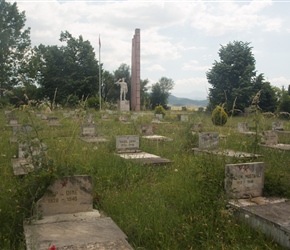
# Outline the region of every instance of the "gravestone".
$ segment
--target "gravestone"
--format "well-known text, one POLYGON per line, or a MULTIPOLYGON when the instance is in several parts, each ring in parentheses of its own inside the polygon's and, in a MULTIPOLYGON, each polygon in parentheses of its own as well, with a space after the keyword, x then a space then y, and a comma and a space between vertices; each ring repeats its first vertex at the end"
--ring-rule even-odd
POLYGON ((120 122, 125 124, 129 124, 128 119, 128 117, 126 116, 120 116, 119 119, 120 122))
POLYGON ((137 121, 136 120, 138 119, 138 115, 136 114, 132 114, 131 116, 131 120, 137 121))
POLYGON ((93 114, 89 114, 87 120, 88 123, 93 123, 93 114))
POLYGON ((139 149, 139 136, 135 135, 126 135, 124 136, 117 136, 116 139, 116 147, 117 155, 121 157, 122 158, 136 161, 141 163, 142 164, 152 164, 159 165, 164 164, 171 163, 171 161, 165 158, 152 154, 144 152, 139 149))
POLYGON ((49 126, 60 126, 59 121, 57 117, 51 117, 47 118, 47 119, 49 126))
POLYGON ((127 241, 127 237, 115 223, 108 217, 101 217, 99 212, 93 209, 92 189, 92 177, 84 175, 72 176, 64 177, 60 180, 56 180, 49 187, 41 199, 36 203, 36 207, 34 213, 34 219, 24 220, 24 231, 27 250, 47 250, 50 246, 54 246, 58 249, 116 249, 133 250, 127 241))
POLYGON ((163 118, 163 114, 155 114, 155 118, 159 119, 157 120, 162 120, 163 118))
POLYGON ((96 124, 92 123, 88 123, 86 124, 82 124, 81 127, 81 135, 80 139, 86 142, 91 143, 99 143, 108 142, 108 140, 100 137, 98 137, 96 126, 96 124))
POLYGON ((68 112, 63 112, 63 116, 64 118, 68 118, 72 115, 68 112))
POLYGON ((18 123, 19 119, 13 116, 10 116, 8 119, 8 124, 9 126, 13 126, 18 125, 18 123))
POLYGON ((192 129, 191 127, 192 131, 197 132, 201 132, 202 130, 202 123, 201 122, 197 122, 192 124, 192 129))
POLYGON ((239 122, 238 125, 238 130, 240 133, 249 132, 248 123, 243 122, 239 122))
POLYGON ((277 122, 272 122, 272 130, 281 131, 285 130, 284 129, 283 126, 283 122, 279 121, 277 122))
POLYGON ((225 171, 225 188, 226 192, 230 198, 241 199, 261 196, 263 191, 264 185, 264 162, 255 162, 251 163, 231 164, 226 164, 225 171))
POLYGON ((109 120, 110 118, 108 114, 104 114, 100 117, 104 120, 109 120))
POLYGON ((144 135, 151 135, 155 134, 153 132, 153 126, 150 124, 143 124, 139 126, 139 132, 144 135))
POLYGON ((28 125, 23 126, 21 125, 14 125, 13 128, 13 136, 14 137, 10 138, 10 142, 17 142, 18 139, 22 139, 20 138, 23 137, 28 136, 29 132, 30 134, 32 130, 32 126, 28 125))
POLYGON ((218 145, 219 137, 219 133, 213 132, 202 132, 200 133, 199 134, 199 148, 202 149, 217 149, 218 145))
POLYGON ((263 144, 269 146, 273 146, 278 144, 278 135, 276 131, 272 130, 273 131, 263 131, 262 133, 261 144, 263 144))
POLYGON ((184 122, 188 122, 189 118, 188 119, 188 115, 180 115, 178 116, 180 121, 184 122))

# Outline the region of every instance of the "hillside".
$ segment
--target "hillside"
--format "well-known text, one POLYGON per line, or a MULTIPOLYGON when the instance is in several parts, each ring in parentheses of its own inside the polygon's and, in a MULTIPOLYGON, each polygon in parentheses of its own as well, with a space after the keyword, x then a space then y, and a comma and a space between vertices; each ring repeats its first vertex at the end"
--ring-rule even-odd
POLYGON ((168 104, 174 106, 189 106, 206 107, 208 103, 208 101, 206 100, 192 100, 192 99, 176 97, 172 95, 170 95, 168 99, 168 104))

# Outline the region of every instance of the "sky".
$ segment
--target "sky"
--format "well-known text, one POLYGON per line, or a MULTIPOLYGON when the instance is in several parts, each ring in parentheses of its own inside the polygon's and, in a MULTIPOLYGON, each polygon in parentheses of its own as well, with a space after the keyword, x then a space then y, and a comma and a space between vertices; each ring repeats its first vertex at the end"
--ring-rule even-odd
POLYGON ((85 1, 63 0, 17 0, 18 11, 25 11, 26 19, 26 27, 31 27, 31 39, 32 45, 66 45, 59 41, 61 31, 68 31, 77 39, 81 34, 84 40, 89 40, 95 50, 97 61, 99 57, 99 36, 101 41, 101 61, 104 69, 113 73, 123 62, 131 67, 132 40, 136 28, 140 29, 141 45, 141 79, 149 79, 149 85, 156 83, 162 76, 172 79, 175 84, 171 93, 176 96, 199 100, 207 99, 210 86, 206 78, 206 72, 210 70, 214 62, 219 60, 218 52, 221 47, 235 41, 249 42, 256 61, 257 74, 263 73, 266 79, 273 86, 289 88, 290 80, 290 0, 276 1, 267 0, 237 1, 224 0, 220 1, 182 1, 143 1, 137 0, 105 1, 89 0, 85 1))

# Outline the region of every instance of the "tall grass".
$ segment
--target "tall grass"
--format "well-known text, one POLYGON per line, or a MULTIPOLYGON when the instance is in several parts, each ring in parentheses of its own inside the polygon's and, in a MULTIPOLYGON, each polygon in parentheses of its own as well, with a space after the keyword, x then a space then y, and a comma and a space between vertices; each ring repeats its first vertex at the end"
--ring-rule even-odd
MULTIPOLYGON (((173 138, 172 142, 152 142, 141 138, 141 150, 170 159, 174 163, 164 166, 144 166, 121 158, 115 155, 115 135, 138 134, 137 125, 150 122, 154 114, 150 113, 129 124, 121 124, 118 120, 118 114, 112 115, 109 121, 101 120, 98 112, 93 111, 99 134, 111 141, 104 144, 88 144, 80 140, 80 125, 85 118, 76 119, 63 118, 61 112, 53 114, 60 118, 61 127, 51 127, 28 111, 15 111, 22 124, 31 124, 35 130, 34 136, 47 145, 46 154, 42 156, 42 164, 38 170, 25 176, 13 176, 11 160, 17 153, 17 144, 8 142, 13 130, 6 126, 4 111, 0 110, 0 147, 0 191, 0 249, 25 249, 22 220, 31 216, 34 204, 53 180, 65 175, 80 174, 90 174, 94 181, 93 195, 95 208, 100 210, 106 216, 110 216, 125 233, 134 249, 275 249, 283 249, 258 231, 253 230, 235 218, 228 206, 223 187, 224 183, 224 168, 229 159, 212 156, 194 156, 190 149, 197 145, 197 137, 190 132, 190 125, 194 122, 203 122, 203 131, 216 131, 228 137, 220 142, 220 147, 236 149, 240 151, 255 152, 263 154, 266 165, 265 174, 265 195, 290 197, 290 172, 285 162, 289 162, 290 152, 282 152, 253 146, 255 138, 237 133, 237 123, 246 119, 241 117, 233 117, 230 124, 220 127, 213 126, 209 115, 202 113, 187 113, 190 117, 189 123, 177 121, 175 113, 165 115, 165 124, 154 124, 156 133, 173 138)), ((260 120, 264 127, 270 126, 272 119, 260 120)), ((284 126, 289 126, 288 121, 284 121, 284 126)))

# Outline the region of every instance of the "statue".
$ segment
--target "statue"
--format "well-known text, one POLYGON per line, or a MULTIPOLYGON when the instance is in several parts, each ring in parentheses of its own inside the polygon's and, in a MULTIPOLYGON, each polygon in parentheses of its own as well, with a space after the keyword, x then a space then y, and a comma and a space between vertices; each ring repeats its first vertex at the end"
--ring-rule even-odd
POLYGON ((120 101, 125 100, 126 100, 126 95, 128 91, 127 83, 124 80, 124 78, 120 79, 114 84, 120 85, 120 101))

